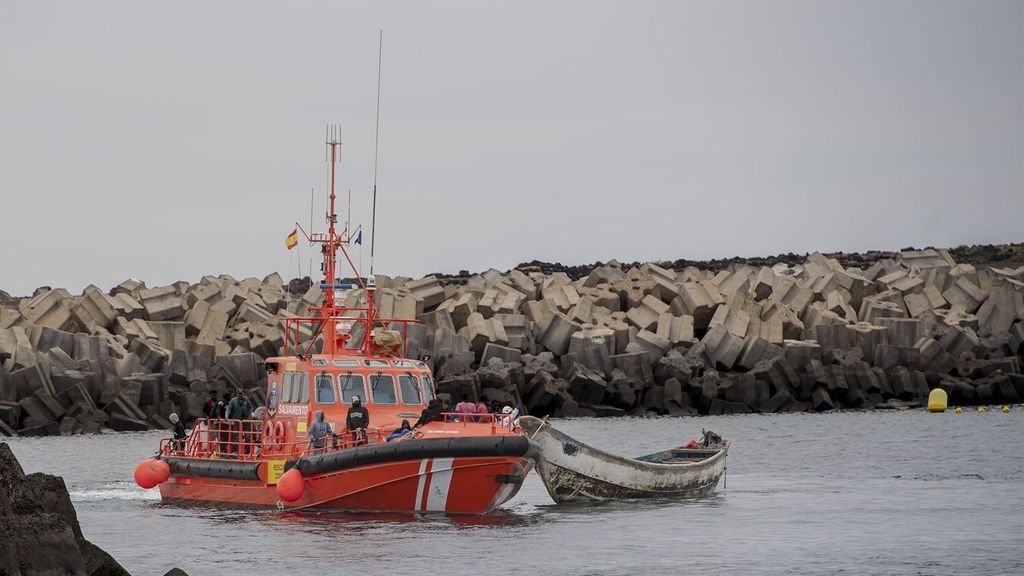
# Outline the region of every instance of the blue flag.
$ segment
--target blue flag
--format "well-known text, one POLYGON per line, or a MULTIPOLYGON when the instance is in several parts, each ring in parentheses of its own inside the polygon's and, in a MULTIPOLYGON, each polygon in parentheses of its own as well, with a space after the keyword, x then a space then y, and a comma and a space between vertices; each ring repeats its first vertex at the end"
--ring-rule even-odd
POLYGON ((359 245, 361 245, 362 241, 362 231, 360 230, 357 235, 356 239, 354 240, 354 244, 359 245))

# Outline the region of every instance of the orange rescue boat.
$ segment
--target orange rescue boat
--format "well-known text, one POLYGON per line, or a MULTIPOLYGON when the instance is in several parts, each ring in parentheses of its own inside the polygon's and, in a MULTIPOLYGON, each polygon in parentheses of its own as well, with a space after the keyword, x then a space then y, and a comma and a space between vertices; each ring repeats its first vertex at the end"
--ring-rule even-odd
POLYGON ((436 396, 430 368, 423 360, 406 358, 409 320, 379 317, 374 304, 374 277, 363 280, 346 252, 352 233, 337 234, 334 185, 339 139, 329 135, 330 189, 327 233, 308 235, 310 244, 321 244, 324 257, 323 305, 309 308, 309 316, 285 319, 285 343, 280 356, 267 358, 263 365, 267 374, 267 404, 259 420, 197 419, 187 439, 162 439, 157 456, 141 463, 135 472, 135 480, 146 489, 158 486, 163 500, 172 502, 199 502, 309 510, 485 514, 514 497, 533 465, 529 441, 513 416, 482 414, 472 416, 444 413, 429 403, 436 396), (368 411, 369 423, 353 431, 347 425, 347 414, 356 395, 368 411), (337 250, 341 251, 356 277, 353 283, 341 283, 336 275, 337 250), (314 442, 310 434, 318 410, 333 432, 321 442, 314 442), (361 290, 363 305, 348 307, 337 303, 335 291, 361 290), (423 416, 426 421, 397 439, 388 440, 404 421, 415 422, 423 416))

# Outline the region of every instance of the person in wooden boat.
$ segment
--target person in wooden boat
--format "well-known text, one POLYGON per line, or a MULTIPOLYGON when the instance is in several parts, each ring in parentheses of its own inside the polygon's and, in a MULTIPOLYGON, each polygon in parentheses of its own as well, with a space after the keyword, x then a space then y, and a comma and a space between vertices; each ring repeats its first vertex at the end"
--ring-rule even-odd
POLYGON ((701 429, 702 439, 701 446, 705 448, 717 447, 723 444, 723 440, 721 436, 710 430, 701 429))
POLYGON ((355 441, 361 443, 365 443, 366 439, 366 431, 369 426, 369 414, 366 408, 362 405, 360 396, 354 395, 352 398, 352 404, 347 413, 346 422, 347 429, 355 441))
POLYGON ((329 424, 325 419, 325 413, 321 410, 317 410, 315 414, 315 419, 309 429, 308 434, 310 441, 310 445, 313 450, 323 450, 325 446, 325 441, 328 436, 334 437, 335 435, 329 424))

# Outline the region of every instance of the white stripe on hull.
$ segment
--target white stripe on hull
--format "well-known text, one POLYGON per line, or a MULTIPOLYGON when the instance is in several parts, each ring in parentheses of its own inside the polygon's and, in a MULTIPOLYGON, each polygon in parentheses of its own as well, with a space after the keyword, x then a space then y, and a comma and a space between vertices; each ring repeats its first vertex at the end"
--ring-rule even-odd
POLYGON ((427 496, 427 500, 425 510, 432 512, 445 512, 446 506, 453 471, 452 466, 453 458, 434 458, 431 470, 431 478, 428 489, 427 496))
POLYGON ((421 459, 419 470, 417 490, 413 509, 420 512, 423 499, 423 493, 427 476, 425 473, 429 459, 421 459))

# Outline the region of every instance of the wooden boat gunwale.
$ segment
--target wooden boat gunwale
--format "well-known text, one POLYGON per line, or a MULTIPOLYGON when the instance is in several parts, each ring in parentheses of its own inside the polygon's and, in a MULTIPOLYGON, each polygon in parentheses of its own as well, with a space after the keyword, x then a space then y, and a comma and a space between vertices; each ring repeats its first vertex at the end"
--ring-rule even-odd
POLYGON ((713 491, 726 468, 725 461, 731 441, 726 438, 720 447, 691 449, 673 448, 638 457, 616 455, 583 443, 541 420, 524 415, 521 419, 521 426, 529 433, 536 463, 535 469, 541 477, 550 496, 557 502, 652 497, 693 497, 705 495, 713 491), (710 457, 691 462, 655 462, 642 459, 668 453, 703 454, 713 452, 710 457), (597 467, 605 467, 604 473, 594 472, 597 467))

